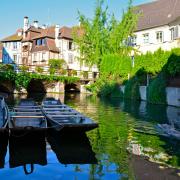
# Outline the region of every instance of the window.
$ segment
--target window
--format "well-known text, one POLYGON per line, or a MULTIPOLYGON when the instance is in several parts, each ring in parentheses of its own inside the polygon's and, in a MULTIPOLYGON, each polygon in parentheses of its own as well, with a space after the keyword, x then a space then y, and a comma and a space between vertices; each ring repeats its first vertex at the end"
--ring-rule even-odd
POLYGON ((145 33, 147 34, 143 34, 143 42, 146 43, 144 44, 149 43, 149 33, 145 33))
POLYGON ((13 42, 13 49, 15 49, 16 51, 17 47, 17 42, 13 42))
POLYGON ((42 46, 42 39, 38 39, 37 41, 36 39, 36 45, 40 46, 41 44, 42 46))
POLYGON ((73 63, 73 56, 74 55, 70 54, 68 56, 68 63, 71 64, 73 63))
POLYGON ((17 62, 17 55, 13 55, 13 59, 16 64, 17 62))
POLYGON ((130 40, 130 44, 129 42, 130 46, 136 46, 137 42, 137 36, 135 35, 131 37, 130 40))
POLYGON ((160 31, 156 33, 156 39, 158 43, 163 42, 163 33, 164 32, 160 31))
POLYGON ((6 49, 8 45, 7 41, 5 44, 4 42, 4 46, 6 49))
POLYGON ((36 63, 37 61, 37 53, 34 53, 34 56, 33 63, 36 63))
POLYGON ((42 39, 42 45, 45 45, 46 44, 46 40, 44 39, 42 39))
POLYGON ((70 41, 68 43, 68 50, 72 50, 73 48, 73 43, 74 42, 70 41))
POLYGON ((179 37, 179 31, 178 33, 179 29, 177 25, 176 27, 174 27, 170 29, 171 33, 171 40, 174 40, 179 37))
POLYGON ((46 60, 46 53, 42 53, 42 60, 46 60))

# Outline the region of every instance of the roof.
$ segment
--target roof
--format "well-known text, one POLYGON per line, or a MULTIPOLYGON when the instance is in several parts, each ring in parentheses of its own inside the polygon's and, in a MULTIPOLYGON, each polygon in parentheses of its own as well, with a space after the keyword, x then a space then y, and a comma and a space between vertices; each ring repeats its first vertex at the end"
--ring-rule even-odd
POLYGON ((40 32, 42 32, 42 28, 39 27, 37 28, 33 26, 30 26, 28 30, 27 28, 27 31, 40 32))
POLYGON ((59 37, 62 38, 64 38, 73 39, 73 35, 72 28, 71 28, 64 26, 61 28, 60 29, 59 37))
POLYGON ((16 41, 21 41, 23 37, 22 36, 18 36, 17 32, 16 34, 14 34, 5 38, 1 40, 1 42, 5 42, 16 41))
POLYGON ((64 26, 61 28, 60 29, 59 37, 62 38, 73 39, 73 33, 77 33, 78 36, 81 36, 82 35, 84 31, 83 32, 82 27, 78 26, 75 26, 71 28, 69 27, 64 26))
POLYGON ((144 4, 137 6, 137 10, 135 11, 142 13, 142 14, 139 19, 136 31, 139 31, 152 28, 170 24, 170 23, 174 21, 179 17, 180 17, 180 0, 158 0, 150 3, 144 4))
POLYGON ((53 39, 46 39, 46 41, 49 51, 58 52, 59 54, 59 49, 56 47, 55 40, 53 39))
POLYGON ((50 51, 59 53, 59 49, 56 47, 55 40, 53 39, 46 38, 46 45, 43 45, 39 46, 35 45, 35 41, 32 48, 32 51, 31 52, 46 51, 50 51))
POLYGON ((38 35, 33 38, 34 39, 39 39, 40 38, 47 37, 55 39, 55 26, 50 26, 52 27, 49 27, 45 29, 41 30, 41 34, 38 35))

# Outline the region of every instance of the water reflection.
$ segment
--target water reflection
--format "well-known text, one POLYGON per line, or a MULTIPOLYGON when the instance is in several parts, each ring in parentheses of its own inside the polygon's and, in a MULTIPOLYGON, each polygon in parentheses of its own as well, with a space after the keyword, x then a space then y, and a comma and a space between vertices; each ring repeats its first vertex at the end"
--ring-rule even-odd
MULTIPOLYGON (((74 136, 69 133, 65 135, 60 134, 58 135, 53 133, 47 134, 46 153, 47 151, 47 165, 45 166, 38 165, 34 166, 36 171, 27 177, 34 179, 40 179, 38 178, 50 179, 54 178, 59 179, 139 179, 145 179, 153 177, 153 179, 163 179, 160 177, 166 177, 166 179, 179 179, 178 175, 179 171, 176 169, 174 170, 163 167, 169 166, 177 168, 180 168, 180 140, 164 136, 157 131, 157 124, 168 124, 178 130, 180 126, 179 109, 174 107, 169 107, 161 105, 154 105, 143 102, 132 101, 120 99, 100 99, 96 97, 84 96, 81 94, 67 94, 66 96, 55 94, 54 95, 50 94, 45 96, 50 97, 60 98, 61 101, 75 108, 94 120, 99 123, 99 128, 96 129, 87 133, 87 137, 83 135, 78 136, 74 136), (155 164, 151 162, 157 162, 155 164)), ((0 171, 0 178, 11 175, 11 179, 15 174, 18 180, 18 177, 29 179, 23 176, 19 168, 14 168, 9 170, 5 163, 4 171, 0 171)), ((44 96, 39 97, 31 95, 34 99, 40 103, 44 96)), ((17 142, 17 151, 21 151, 22 147, 21 143, 17 142)), ((17 102, 19 97, 15 97, 13 102, 17 102)), ((27 170, 30 170, 31 166, 27 166, 27 170)), ((10 153, 10 156, 15 156, 15 151, 14 154, 10 153)), ((7 153, 6 159, 9 159, 7 153)), ((32 148, 35 144, 31 144, 32 148)), ((27 152, 24 156, 28 156, 27 152)))
POLYGON ((45 138, 44 134, 33 133, 29 133, 24 136, 19 137, 19 136, 10 135, 9 140, 9 156, 10 154, 9 160, 10 168, 14 168, 19 166, 23 166, 25 174, 29 174, 33 173, 34 169, 34 164, 45 165, 47 164, 46 153, 46 145, 45 138), (27 165, 30 165, 30 170, 27 169, 27 165))
POLYGON ((55 153, 60 163, 65 164, 95 164, 97 163, 97 159, 95 158, 95 154, 92 150, 92 148, 88 139, 85 133, 72 134, 62 133, 57 133, 57 132, 53 130, 49 132, 47 138, 48 141, 51 146, 51 148, 55 153))
POLYGON ((3 168, 4 168, 5 162, 5 157, 7 152, 8 138, 8 133, 6 132, 0 132, 0 169, 3 168))

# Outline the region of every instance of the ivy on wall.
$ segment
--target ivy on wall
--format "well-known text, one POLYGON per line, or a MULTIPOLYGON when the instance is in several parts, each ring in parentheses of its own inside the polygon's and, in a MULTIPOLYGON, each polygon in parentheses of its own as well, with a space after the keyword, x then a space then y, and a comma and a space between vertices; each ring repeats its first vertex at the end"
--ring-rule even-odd
POLYGON ((19 89, 23 88, 27 89, 28 86, 31 80, 35 79, 45 81, 51 81, 49 82, 57 81, 70 83, 74 83, 80 80, 76 77, 61 76, 49 75, 45 75, 34 73, 22 72, 18 73, 14 72, 10 65, 0 65, 0 80, 2 81, 9 80, 16 83, 15 84, 16 88, 19 89))

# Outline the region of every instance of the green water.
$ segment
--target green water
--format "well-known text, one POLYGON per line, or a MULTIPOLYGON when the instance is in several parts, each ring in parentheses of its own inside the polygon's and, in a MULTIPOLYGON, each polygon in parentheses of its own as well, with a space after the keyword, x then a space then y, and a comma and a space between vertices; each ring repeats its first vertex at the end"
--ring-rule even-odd
MULTIPOLYGON (((52 96, 61 99, 61 101, 81 112, 95 121, 99 123, 99 128, 93 130, 87 133, 90 144, 97 160, 97 164, 77 165, 68 165, 65 167, 57 162, 57 158, 52 152, 50 145, 47 142, 47 166, 42 168, 36 166, 36 173, 31 176, 23 176, 20 170, 14 171, 14 173, 18 171, 17 178, 33 179, 51 179, 50 177, 57 177, 52 179, 58 179, 59 176, 58 173, 62 175, 60 179, 144 179, 149 179, 143 176, 151 177, 154 173, 155 178, 152 179, 180 179, 178 175, 180 166, 180 139, 166 137, 162 133, 158 131, 157 124, 168 124, 174 127, 178 131, 180 128, 180 122, 179 109, 174 107, 169 107, 158 105, 150 105, 143 102, 131 101, 119 99, 100 99, 95 97, 77 94, 68 94, 64 95, 52 94, 47 94, 48 98, 52 96), (143 171, 144 165, 148 167, 144 170, 151 171, 149 175, 143 171), (45 171, 49 176, 45 177, 41 174, 45 171)), ((10 171, 6 166, 5 171, 1 170, 0 173, 0 177, 5 177, 6 174, 13 176, 13 171, 10 171)), ((9 99, 8 104, 16 104, 21 97, 16 96, 9 99)), ((27 97, 34 98, 37 102, 41 102, 44 96, 39 94, 40 95, 32 95, 27 97)))

